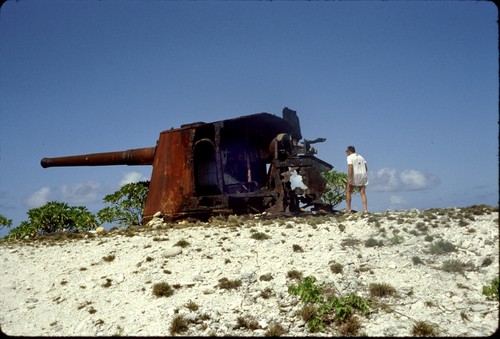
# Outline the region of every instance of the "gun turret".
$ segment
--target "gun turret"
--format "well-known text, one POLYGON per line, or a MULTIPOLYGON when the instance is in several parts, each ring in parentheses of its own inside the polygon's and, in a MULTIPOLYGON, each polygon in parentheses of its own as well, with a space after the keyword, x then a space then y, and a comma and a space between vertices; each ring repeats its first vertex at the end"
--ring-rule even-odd
POLYGON ((295 111, 285 108, 283 112, 283 118, 267 113, 259 113, 211 123, 197 122, 161 132, 155 147, 141 148, 115 152, 98 153, 51 158, 42 158, 41 167, 129 165, 152 165, 152 172, 142 220, 145 224, 159 212, 167 219, 171 220, 189 217, 208 219, 211 215, 230 214, 299 212, 303 208, 311 206, 316 209, 326 208, 320 198, 326 188, 326 182, 319 173, 330 170, 333 166, 315 157, 309 145, 326 139, 304 140, 305 146, 297 146, 301 138, 300 123, 295 111), (292 188, 290 180, 293 171, 302 176, 306 189, 292 188))
POLYGON ((119 165, 152 165, 153 163, 156 147, 149 147, 147 148, 130 149, 125 151, 109 152, 98 153, 50 158, 45 158, 41 159, 41 165, 43 168, 54 167, 79 166, 96 166, 119 165))

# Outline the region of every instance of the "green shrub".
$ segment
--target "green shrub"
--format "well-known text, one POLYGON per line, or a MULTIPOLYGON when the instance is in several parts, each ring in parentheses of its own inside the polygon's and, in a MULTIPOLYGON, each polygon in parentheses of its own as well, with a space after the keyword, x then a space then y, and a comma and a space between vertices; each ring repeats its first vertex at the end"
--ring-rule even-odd
POLYGON ((313 276, 308 276, 302 280, 299 284, 289 286, 288 291, 290 294, 299 296, 301 300, 307 304, 302 310, 301 313, 303 320, 309 319, 307 323, 308 328, 312 333, 324 331, 326 324, 335 320, 339 323, 343 323, 353 315, 356 309, 366 314, 370 307, 369 301, 355 295, 350 295, 346 297, 340 297, 332 296, 326 299, 322 293, 322 289, 316 285, 316 278, 313 276), (318 306, 307 306, 317 304, 318 306), (332 313, 334 316, 332 319, 332 313))
POLYGON ((483 292, 482 290, 483 295, 487 296, 488 299, 493 299, 498 301, 499 299, 499 277, 497 277, 493 279, 490 286, 483 286, 483 292))
MULTIPOLYGON (((347 174, 342 172, 338 172, 334 170, 329 171, 321 173, 321 174, 326 181, 326 192, 321 196, 321 200, 330 205, 334 208, 346 199, 347 174)), ((355 188, 352 195, 359 193, 359 188, 355 188)))
POLYGON ((149 186, 149 181, 140 181, 140 182, 125 184, 117 191, 104 197, 103 201, 112 205, 100 210, 97 215, 101 223, 112 223, 116 222, 123 226, 138 225, 142 225, 142 214, 145 204, 149 186))
POLYGON ((322 300, 322 296, 319 287, 315 285, 316 279, 314 276, 307 276, 298 284, 293 284, 289 286, 288 291, 290 294, 299 296, 302 301, 307 303, 310 302, 318 302, 322 300))
POLYGON ((7 219, 7 218, 0 214, 0 230, 3 227, 10 227, 12 225, 12 221, 11 219, 7 219))
POLYGON ((23 221, 18 227, 13 229, 8 233, 7 238, 19 239, 28 236, 42 235, 65 231, 67 232, 88 231, 97 227, 97 222, 95 216, 83 206, 69 206, 67 203, 52 201, 40 207, 32 209, 27 212, 29 219, 28 221, 23 221))

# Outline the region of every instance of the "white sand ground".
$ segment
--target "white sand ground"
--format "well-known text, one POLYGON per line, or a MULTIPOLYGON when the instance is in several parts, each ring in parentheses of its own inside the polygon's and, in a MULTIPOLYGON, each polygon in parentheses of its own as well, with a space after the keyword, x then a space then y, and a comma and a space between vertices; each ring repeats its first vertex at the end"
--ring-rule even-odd
POLYGON ((102 235, 88 234, 84 238, 56 241, 42 240, 0 241, 0 264, 2 275, 0 282, 0 327, 5 334, 16 336, 170 336, 176 315, 188 320, 187 330, 179 334, 194 336, 265 336, 273 325, 280 325, 288 336, 322 336, 341 335, 339 327, 334 325, 319 333, 311 333, 299 313, 304 305, 297 297, 288 293, 288 287, 299 282, 288 277, 290 271, 299 271, 305 276, 315 276, 318 285, 330 286, 337 296, 357 295, 373 302, 369 314, 355 313, 361 325, 358 334, 369 336, 411 336, 415 324, 423 322, 434 325, 438 336, 490 336, 498 330, 499 302, 488 298, 482 293, 483 287, 499 276, 499 243, 498 210, 466 208, 428 211, 402 211, 340 217, 302 217, 267 220, 256 219, 244 222, 236 218, 214 224, 190 224, 154 230, 142 228, 136 232, 114 231, 102 235), (370 287, 372 283, 387 284, 395 289, 395 294, 383 297, 370 296, 370 287), (170 296, 155 297, 152 287, 161 282, 169 283, 174 293, 170 296), (452 244, 455 251, 437 254, 431 249, 440 241, 452 244), (224 278, 242 283, 235 289, 221 289, 219 281, 224 278), (238 326, 238 317, 256 321, 259 325, 251 329, 238 326), (269 238, 258 240, 251 236, 257 233, 267 234, 269 238), (334 274, 331 267, 335 263, 340 264, 342 271, 334 274), (450 270, 449 263, 462 264, 456 271, 450 270))

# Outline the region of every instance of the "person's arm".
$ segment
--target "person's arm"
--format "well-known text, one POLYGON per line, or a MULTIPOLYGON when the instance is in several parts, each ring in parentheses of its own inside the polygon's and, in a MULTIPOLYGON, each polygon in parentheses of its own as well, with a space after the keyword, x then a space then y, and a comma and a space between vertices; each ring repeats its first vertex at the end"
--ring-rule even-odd
POLYGON ((350 164, 348 166, 348 171, 347 184, 350 185, 352 181, 353 173, 353 166, 354 165, 350 164))

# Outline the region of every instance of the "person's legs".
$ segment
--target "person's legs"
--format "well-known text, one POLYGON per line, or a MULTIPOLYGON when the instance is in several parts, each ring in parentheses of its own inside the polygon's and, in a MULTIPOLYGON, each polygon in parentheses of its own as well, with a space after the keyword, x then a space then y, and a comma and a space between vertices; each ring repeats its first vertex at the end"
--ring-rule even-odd
POLYGON ((347 207, 346 208, 346 212, 350 212, 351 210, 351 194, 353 187, 352 185, 347 184, 346 191, 346 203, 347 207))
POLYGON ((366 191, 365 193, 366 186, 362 186, 360 187, 360 191, 363 207, 363 213, 369 212, 368 211, 367 206, 367 202, 366 191))

